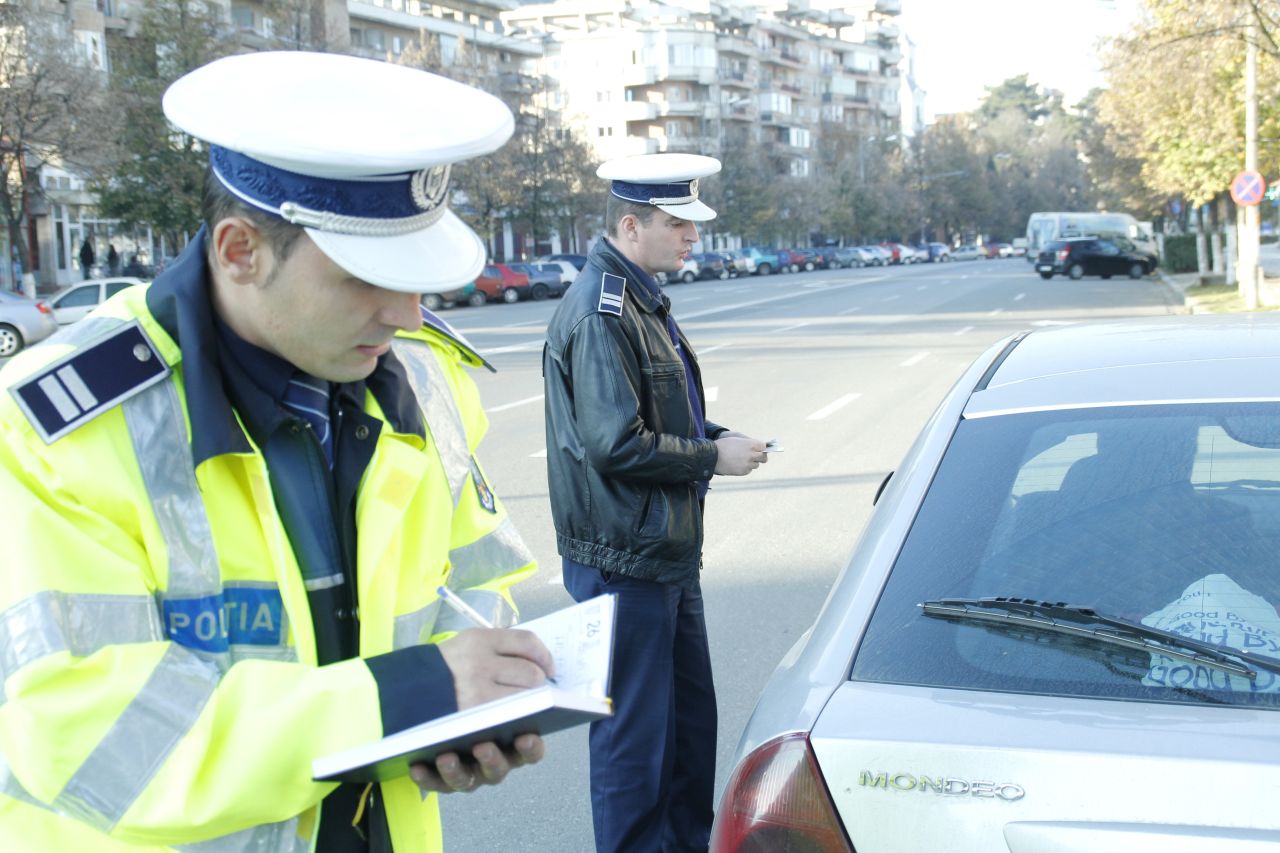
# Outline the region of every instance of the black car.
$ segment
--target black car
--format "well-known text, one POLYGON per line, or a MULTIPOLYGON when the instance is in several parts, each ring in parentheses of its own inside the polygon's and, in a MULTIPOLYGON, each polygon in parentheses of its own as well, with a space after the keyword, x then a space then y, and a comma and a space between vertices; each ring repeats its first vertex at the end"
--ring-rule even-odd
POLYGON ((1097 275, 1107 280, 1114 275, 1127 275, 1134 280, 1147 275, 1157 267, 1156 255, 1138 249, 1133 243, 1122 238, 1083 237, 1069 240, 1053 241, 1047 244, 1036 260, 1036 270, 1043 279, 1049 280, 1056 274, 1064 274, 1076 280, 1086 275, 1097 275))
POLYGON ((698 277, 702 279, 725 279, 730 277, 731 273, 732 261, 720 253, 714 251, 690 255, 692 259, 698 263, 699 269, 698 277))

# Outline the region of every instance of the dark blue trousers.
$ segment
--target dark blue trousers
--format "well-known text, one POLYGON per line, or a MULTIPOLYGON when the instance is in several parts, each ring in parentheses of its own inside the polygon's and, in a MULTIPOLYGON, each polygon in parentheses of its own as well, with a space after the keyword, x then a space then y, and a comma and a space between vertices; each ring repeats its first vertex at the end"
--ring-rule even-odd
POLYGON ((617 593, 617 615, 611 689, 615 715, 591 724, 589 740, 592 807, 596 845, 598 853, 655 853, 659 851, 707 851, 713 815, 717 724, 717 713, 701 591, 633 579, 563 560, 564 584, 572 597, 579 602, 605 593, 617 593))

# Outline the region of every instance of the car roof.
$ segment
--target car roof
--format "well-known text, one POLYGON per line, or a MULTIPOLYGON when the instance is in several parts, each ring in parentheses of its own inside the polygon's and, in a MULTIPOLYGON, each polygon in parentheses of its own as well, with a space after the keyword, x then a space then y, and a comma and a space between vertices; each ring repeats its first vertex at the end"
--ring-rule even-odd
POLYGON ((1102 322, 1040 330, 1015 339, 966 404, 965 418, 1029 411, 1138 404, 1164 404, 1206 401, 1245 401, 1280 400, 1280 390, 1269 380, 1280 372, 1280 315, 1242 314, 1178 316, 1102 322))

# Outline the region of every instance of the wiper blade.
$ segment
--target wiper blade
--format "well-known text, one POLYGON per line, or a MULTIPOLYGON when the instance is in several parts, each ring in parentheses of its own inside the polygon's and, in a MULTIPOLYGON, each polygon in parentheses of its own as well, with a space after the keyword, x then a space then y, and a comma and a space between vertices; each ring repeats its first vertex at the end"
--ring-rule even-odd
POLYGON ((918 605, 926 615, 947 618, 984 621, 1026 627, 1088 639, 1215 667, 1254 680, 1258 674, 1253 667, 1280 674, 1280 661, 1250 652, 1220 646, 1122 618, 1101 614, 1090 607, 1001 596, 976 599, 954 598, 929 600, 918 605))

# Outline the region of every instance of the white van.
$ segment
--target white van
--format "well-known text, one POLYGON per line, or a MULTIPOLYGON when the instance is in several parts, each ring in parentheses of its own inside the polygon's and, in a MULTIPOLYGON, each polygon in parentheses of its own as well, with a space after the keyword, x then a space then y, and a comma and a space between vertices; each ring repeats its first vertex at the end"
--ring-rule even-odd
POLYGON ((1057 212, 1037 212, 1030 215, 1027 227, 1027 261, 1034 262, 1047 243, 1057 240, 1088 236, 1109 237, 1126 237, 1142 250, 1157 254, 1150 223, 1141 223, 1129 214, 1117 213, 1057 212))

